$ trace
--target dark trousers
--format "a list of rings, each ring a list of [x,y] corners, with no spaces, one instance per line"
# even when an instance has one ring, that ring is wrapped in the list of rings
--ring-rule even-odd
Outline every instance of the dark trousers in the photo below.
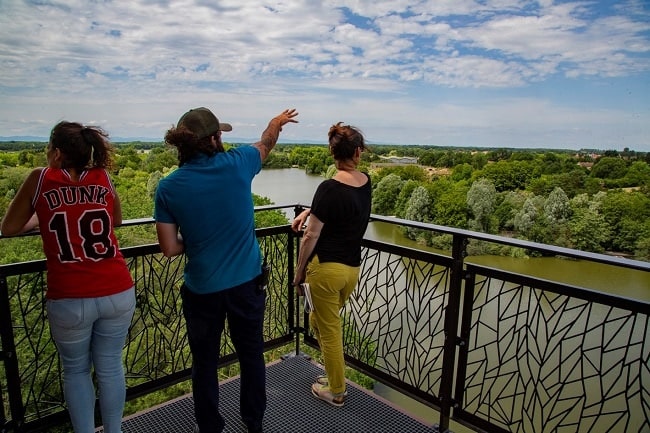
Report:
[[[225,423],[219,409],[218,368],[220,343],[226,317],[228,320],[230,335],[240,363],[240,413],[243,421],[250,430],[261,429],[263,417],[266,407],[266,372],[263,354],[263,327],[265,303],[265,293],[259,290],[256,282],[253,280],[235,287],[210,294],[201,295],[193,293],[183,285],[181,293],[189,343],[193,358],[192,375],[193,396],[196,420],[201,433],[222,433]]]

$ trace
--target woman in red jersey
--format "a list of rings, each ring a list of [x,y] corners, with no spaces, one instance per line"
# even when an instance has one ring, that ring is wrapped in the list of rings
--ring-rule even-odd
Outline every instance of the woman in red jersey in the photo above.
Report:
[[[75,433],[93,433],[95,429],[94,415],[95,393],[91,372],[94,367],[99,390],[99,402],[105,433],[120,433],[126,390],[122,359],[122,351],[135,307],[134,283],[115,237],[114,227],[122,222],[120,202],[107,171],[112,162],[112,147],[105,132],[100,128],[62,121],[52,129],[47,150],[48,167],[34,169],[20,188],[2,221],[2,235],[11,236],[38,228],[42,237],[47,266],[46,309],[52,337],[56,344],[63,367],[65,398]]]

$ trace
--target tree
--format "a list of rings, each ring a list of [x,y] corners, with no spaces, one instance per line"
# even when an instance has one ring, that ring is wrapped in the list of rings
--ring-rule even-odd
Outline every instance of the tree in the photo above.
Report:
[[[539,176],[540,166],[532,161],[500,161],[496,163],[487,165],[481,170],[474,173],[477,178],[483,177],[492,181],[495,187],[498,192],[522,190],[525,189],[530,180]]]
[[[283,225],[288,223],[287,217],[280,210],[271,210],[267,211],[263,211],[255,212],[254,216],[256,228],[269,227]],[[254,206],[261,206],[274,204],[269,198],[260,196],[253,193],[252,195]]]
[[[157,189],[157,187],[160,181],[163,177],[163,173],[159,171],[155,171],[149,175],[149,178],[147,182],[147,190],[149,197],[153,198]]]
[[[564,247],[568,247],[570,243],[569,229],[567,223],[571,214],[571,210],[568,198],[561,187],[556,187],[545,200],[543,208],[543,216],[547,223],[545,233],[546,235],[545,242]]]
[[[571,247],[582,251],[599,252],[605,251],[603,245],[608,241],[609,235],[609,228],[604,218],[591,206],[574,206],[573,217],[569,223]]]
[[[122,169],[127,168],[134,170],[140,170],[142,163],[140,156],[134,146],[126,146],[124,147],[120,147],[116,155],[115,161],[115,165],[118,171]]]
[[[423,183],[413,180],[409,180],[404,183],[399,193],[394,207],[394,211],[396,216],[402,218],[406,218],[406,210],[412,194],[415,189]]]
[[[401,190],[405,182],[396,174],[389,174],[378,183],[373,192],[372,209],[374,213],[385,215],[395,215],[395,207],[399,193]]]
[[[421,167],[414,165],[404,165],[402,166],[396,166],[386,167],[381,170],[380,177],[384,177],[390,174],[398,175],[403,181],[410,180],[414,180],[424,182],[428,180],[427,172]]]
[[[472,184],[467,194],[467,205],[473,217],[469,222],[469,228],[486,233],[491,233],[492,222],[492,218],[496,203],[496,190],[494,184],[488,179],[482,178]]]
[[[606,156],[599,159],[594,165],[591,170],[591,176],[594,177],[604,179],[620,179],[626,176],[627,170],[627,164],[623,159],[616,157],[608,157]]]
[[[650,235],[638,241],[636,246],[635,255],[636,259],[650,261]]]
[[[541,213],[540,209],[543,205],[543,198],[532,195],[526,199],[520,211],[515,216],[513,222],[514,228],[524,236],[528,237]]]
[[[555,187],[553,191],[549,195],[546,200],[544,206],[544,211],[545,215],[549,220],[551,224],[564,224],[569,218],[571,214],[571,209],[568,197],[560,187]]]
[[[496,206],[494,214],[498,222],[498,230],[514,230],[514,217],[522,208],[526,199],[525,195],[521,193],[512,191],[497,194]]]
[[[315,174],[319,175],[325,173],[332,161],[315,156],[310,158],[305,167],[306,174]]]
[[[277,152],[271,152],[263,163],[263,168],[290,168],[291,166],[287,153]]]
[[[620,251],[632,252],[637,241],[643,234],[643,222],[650,220],[650,197],[636,191],[629,192],[621,191],[609,192],[602,196],[601,213],[612,230],[611,243],[607,248]]]
[[[160,146],[151,149],[146,155],[143,163],[144,167],[144,170],[150,173],[157,171],[162,172],[163,169],[172,167],[178,164],[177,148],[169,147],[167,148]]]
[[[440,191],[433,202],[433,216],[432,220],[435,224],[459,228],[467,228],[468,216],[468,208],[466,200],[469,186],[465,180],[457,183],[449,183],[447,188]]]
[[[464,163],[465,164],[460,164],[454,167],[452,171],[451,178],[452,180],[457,182],[463,180],[470,180],[474,169],[470,164]]]
[[[479,170],[483,168],[488,162],[488,156],[486,152],[477,152],[472,155],[472,160],[471,164],[474,169]]]
[[[413,192],[410,197],[405,213],[405,219],[421,222],[428,222],[429,218],[431,201],[426,188],[419,186],[413,190]],[[406,234],[410,239],[417,240],[422,233],[422,231],[418,229],[407,227],[406,230]]]
[[[650,165],[642,161],[634,161],[630,166],[626,174],[625,179],[625,183],[629,186],[650,186]]]
[[[329,166],[324,176],[326,179],[330,179],[334,177],[337,173],[338,171],[335,165],[333,164]]]
[[[562,172],[562,165],[560,157],[556,153],[548,152],[543,155],[542,160],[542,172],[545,174],[556,174]]]

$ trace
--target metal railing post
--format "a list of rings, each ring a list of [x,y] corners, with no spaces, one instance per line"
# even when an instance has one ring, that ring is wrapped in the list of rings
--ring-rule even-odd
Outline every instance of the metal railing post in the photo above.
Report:
[[[445,310],[444,327],[444,348],[442,374],[439,394],[440,404],[440,422],[437,429],[442,433],[448,432],[451,415],[451,410],[455,403],[452,395],[456,365],[456,360],[458,339],[457,335],[458,329],[463,278],[464,259],[466,252],[467,239],[463,236],[455,234],[453,238],[452,251],[452,262],[449,289],[449,299]]]
[[[0,412],[2,424],[0,426],[4,432],[10,425],[17,426],[22,425],[24,418],[24,407],[22,399],[21,384],[13,332],[12,317],[9,301],[9,294],[7,280],[5,275],[0,275],[0,337],[1,345],[0,360],[4,363],[11,416],[11,420],[7,421],[1,394],[0,401],[2,405]]]
[[[300,236],[296,235],[290,230],[289,236],[291,243],[288,256],[288,274],[289,293],[290,299],[295,298],[295,316],[290,310],[289,314],[290,320],[294,323],[290,323],[290,329],[293,330],[295,338],[295,354],[296,356],[300,355],[300,334],[304,332],[305,328],[300,325],[300,299],[294,291],[293,283],[293,279],[295,275],[295,264],[299,256],[300,248]],[[294,207],[294,218],[298,216],[305,208],[299,205],[298,205]]]

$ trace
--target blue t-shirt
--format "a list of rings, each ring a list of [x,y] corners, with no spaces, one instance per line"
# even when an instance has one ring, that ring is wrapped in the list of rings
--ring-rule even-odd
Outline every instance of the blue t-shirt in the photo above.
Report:
[[[177,224],[184,241],[187,263],[184,272],[185,285],[193,292],[200,294],[212,293],[233,287],[251,280],[260,274],[262,259],[254,228],[254,208],[251,189],[252,178],[261,170],[261,160],[259,150],[252,146],[243,146],[210,156],[202,155],[188,162],[161,180],[156,191],[154,217],[157,222]]]

